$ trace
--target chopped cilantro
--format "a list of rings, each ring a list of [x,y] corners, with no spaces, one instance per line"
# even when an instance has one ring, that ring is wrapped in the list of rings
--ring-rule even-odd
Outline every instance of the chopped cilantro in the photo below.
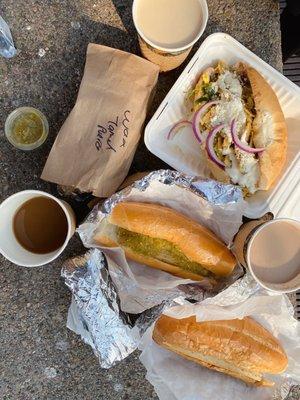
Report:
[[[198,104],[200,103],[209,101],[209,98],[208,97],[204,95],[204,96],[199,97],[201,98],[196,99],[195,103]]]
[[[198,104],[205,101],[210,101],[216,94],[216,93],[212,87],[212,84],[210,83],[204,83],[202,86],[202,91],[203,95],[199,98],[196,100],[196,104]]]

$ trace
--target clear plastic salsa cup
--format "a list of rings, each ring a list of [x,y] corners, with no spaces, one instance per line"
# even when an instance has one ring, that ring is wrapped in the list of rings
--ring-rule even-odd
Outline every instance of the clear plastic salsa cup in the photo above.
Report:
[[[12,112],[7,118],[5,124],[5,134],[9,142],[15,147],[21,150],[29,151],[37,148],[43,144],[47,138],[49,130],[48,122],[44,114],[40,111],[32,107],[20,107]]]

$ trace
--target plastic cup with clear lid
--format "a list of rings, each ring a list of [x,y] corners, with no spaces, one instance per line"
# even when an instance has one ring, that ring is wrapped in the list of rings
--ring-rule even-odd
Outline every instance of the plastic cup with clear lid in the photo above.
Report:
[[[32,107],[20,107],[12,112],[7,118],[5,124],[5,134],[9,142],[16,148],[27,151],[35,149],[42,145],[47,138],[49,130],[48,122],[44,114],[40,111]]]

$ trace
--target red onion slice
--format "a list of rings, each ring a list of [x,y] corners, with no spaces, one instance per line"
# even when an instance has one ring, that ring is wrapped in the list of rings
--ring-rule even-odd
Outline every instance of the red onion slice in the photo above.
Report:
[[[236,127],[236,123],[234,119],[233,119],[231,123],[231,131],[232,139],[235,145],[240,149],[248,153],[254,154],[263,152],[266,149],[264,148],[255,148],[251,147],[245,143],[241,142],[241,141],[238,136]]]
[[[200,109],[196,111],[193,117],[192,123],[193,127],[193,131],[196,138],[199,143],[201,144],[204,140],[202,137],[202,135],[200,129],[200,122],[201,118],[205,112],[206,110],[207,112],[208,108],[219,103],[219,101],[210,101],[203,105]]]
[[[192,124],[190,121],[186,120],[180,120],[171,128],[167,136],[167,140],[172,140],[178,131],[185,126],[189,125],[193,125]]]
[[[217,164],[220,168],[224,169],[225,168],[225,164],[219,159],[213,147],[214,141],[216,135],[220,130],[224,128],[224,123],[213,128],[209,133],[207,137],[206,144],[206,149],[210,159]]]

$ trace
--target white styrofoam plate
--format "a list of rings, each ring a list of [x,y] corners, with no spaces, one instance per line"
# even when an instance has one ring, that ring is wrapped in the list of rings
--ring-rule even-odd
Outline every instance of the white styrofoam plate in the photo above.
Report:
[[[226,33],[216,33],[209,36],[202,44],[163,101],[149,122],[145,130],[145,144],[150,151],[177,170],[192,175],[207,176],[208,172],[205,168],[205,163],[199,145],[189,128],[183,129],[178,133],[172,141],[167,141],[166,136],[171,127],[179,120],[187,116],[188,112],[185,101],[186,92],[196,83],[200,72],[209,66],[214,64],[220,59],[230,64],[240,61],[244,61],[258,70],[272,87],[278,97],[286,120],[288,131],[288,142],[287,159],[284,169],[273,187],[268,191],[260,191],[247,199],[248,206],[247,217],[256,218],[271,210],[276,215],[300,218],[300,188],[299,184],[300,160],[300,88]]]

